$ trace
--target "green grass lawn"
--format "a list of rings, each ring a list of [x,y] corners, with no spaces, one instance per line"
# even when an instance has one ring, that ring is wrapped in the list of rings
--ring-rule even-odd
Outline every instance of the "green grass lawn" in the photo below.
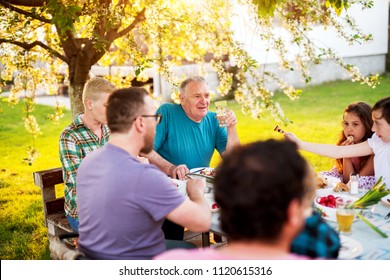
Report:
[[[40,153],[40,157],[32,166],[22,163],[23,159],[26,155],[26,147],[32,144],[32,139],[24,130],[23,120],[22,103],[13,108],[2,102],[0,106],[0,156],[0,259],[49,259],[47,233],[44,223],[40,190],[34,185],[32,175],[34,171],[61,166],[58,156],[58,138],[61,131],[71,120],[70,111],[65,111],[65,116],[58,125],[51,123],[48,119],[48,115],[52,113],[52,108],[45,106],[36,105],[36,116],[41,129],[42,133],[35,141],[36,146]],[[306,140],[324,143],[335,143],[341,130],[342,111],[351,101],[365,101],[372,105],[379,99],[390,95],[390,77],[385,76],[376,90],[349,82],[335,82],[306,88],[298,101],[291,101],[286,97],[279,94],[276,98],[293,124],[281,128],[293,132],[299,137]],[[234,101],[230,101],[228,106],[236,112],[238,120],[238,132],[242,143],[271,138],[281,139],[282,135],[273,131],[276,124],[271,118],[264,120],[255,120],[242,114],[240,108]],[[317,171],[330,169],[334,160],[307,153],[302,153]],[[220,160],[218,156],[214,156],[211,165],[215,166]]]

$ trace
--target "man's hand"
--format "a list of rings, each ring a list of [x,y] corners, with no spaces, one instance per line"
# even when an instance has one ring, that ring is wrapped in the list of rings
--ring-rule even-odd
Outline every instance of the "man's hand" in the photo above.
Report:
[[[172,165],[169,171],[169,175],[173,178],[175,179],[184,180],[187,173],[189,173],[189,169],[188,168],[185,164],[180,164],[182,165],[177,165],[179,166]]]
[[[196,201],[204,198],[204,194],[206,183],[207,182],[203,179],[199,178],[194,178],[196,179],[189,179],[187,180],[186,189],[188,196],[192,201]]]
[[[227,111],[226,118],[227,127],[231,127],[236,125],[237,123],[238,122],[235,114],[232,110],[228,109]]]

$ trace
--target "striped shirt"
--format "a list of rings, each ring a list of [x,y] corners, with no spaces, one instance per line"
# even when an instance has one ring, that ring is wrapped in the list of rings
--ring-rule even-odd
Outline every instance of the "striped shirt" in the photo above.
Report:
[[[78,114],[73,122],[62,131],[59,141],[59,151],[61,163],[62,163],[63,175],[65,186],[64,194],[65,198],[65,204],[64,209],[66,214],[74,218],[78,218],[77,212],[76,195],[76,180],[77,170],[83,158],[88,154],[104,145],[109,140],[109,130],[106,125],[102,125],[102,137],[100,140],[89,128],[85,126],[82,120],[82,114]]]

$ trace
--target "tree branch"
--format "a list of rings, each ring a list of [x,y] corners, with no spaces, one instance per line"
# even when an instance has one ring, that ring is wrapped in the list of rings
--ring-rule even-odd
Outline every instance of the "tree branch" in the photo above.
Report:
[[[139,12],[132,23],[127,27],[119,32],[114,28],[111,29],[107,31],[104,37],[105,43],[106,41],[105,45],[104,50],[97,50],[92,59],[93,64],[97,62],[109,49],[113,41],[120,37],[121,37],[128,33],[140,22],[144,20],[145,20],[145,8]]]
[[[10,2],[42,2],[42,4],[46,1],[37,1],[33,0],[29,1],[8,1],[0,0],[0,5],[5,6],[3,7],[7,8],[12,11],[23,15],[27,17],[30,17],[34,19],[38,20],[42,22],[49,23],[50,25],[51,21],[52,20],[43,17],[39,17],[39,16],[32,13],[16,7],[10,4],[13,4]]]
[[[62,55],[58,52],[54,50],[40,41],[35,41],[31,43],[28,43],[5,39],[0,38],[0,44],[5,43],[16,45],[26,50],[29,50],[35,47],[35,46],[39,46],[44,49],[48,51],[51,54],[57,57],[62,60],[66,63],[68,63],[68,58]]]
[[[35,7],[39,7],[44,6],[47,0],[13,0],[9,0],[8,3],[12,5],[22,6]]]
[[[121,31],[116,34],[118,34],[116,38],[115,39],[120,37],[123,36],[129,32],[140,22],[144,20],[145,20],[145,13],[146,9],[144,7],[143,10],[139,13],[137,15],[132,23],[127,27]]]

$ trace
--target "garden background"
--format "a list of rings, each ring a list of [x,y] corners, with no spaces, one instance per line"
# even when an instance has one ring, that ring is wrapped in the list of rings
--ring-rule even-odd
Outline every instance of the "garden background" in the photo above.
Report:
[[[52,107],[41,105],[36,105],[36,116],[42,132],[40,136],[34,140],[26,133],[23,124],[23,119],[25,115],[20,108],[12,108],[4,101],[0,106],[0,244],[0,259],[50,259],[48,248],[47,229],[45,228],[40,189],[34,185],[32,172],[61,166],[58,155],[58,140],[61,130],[71,122],[71,114],[69,110],[65,110],[64,118],[56,125],[48,120],[48,115],[52,113]],[[365,101],[372,105],[378,100],[390,95],[390,76],[382,76],[380,85],[375,89],[347,81],[334,82],[305,88],[300,98],[295,101],[289,100],[285,95],[277,93],[275,98],[281,105],[287,117],[294,122],[283,129],[293,132],[299,137],[305,140],[323,143],[335,143],[341,130],[342,112],[349,103],[355,101]],[[257,120],[243,114],[238,104],[234,101],[229,101],[229,107],[235,111],[238,119],[237,129],[242,144],[258,140],[262,140],[271,138],[282,139],[282,135],[272,130],[276,124],[272,118]],[[304,152],[304,156],[317,171],[326,170],[332,167],[334,160]],[[26,154],[27,148],[33,141],[40,154],[37,162],[30,166],[22,162]],[[214,156],[211,165],[216,166],[219,160],[219,156]],[[24,107],[23,100],[15,107]],[[57,194],[62,195],[62,190],[59,186]],[[210,109],[215,109],[211,104]]]

